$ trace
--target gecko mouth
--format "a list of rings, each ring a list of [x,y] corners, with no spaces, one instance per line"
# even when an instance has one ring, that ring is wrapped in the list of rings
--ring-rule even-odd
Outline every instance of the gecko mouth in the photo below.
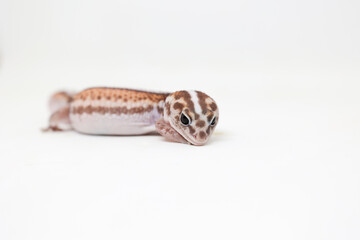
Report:
[[[175,142],[186,143],[198,146],[204,145],[206,143],[206,139],[205,141],[198,141],[201,139],[198,139],[196,135],[192,136],[188,136],[179,132],[171,121],[170,122],[163,120],[165,119],[161,119],[156,122],[156,126],[157,132],[166,138],[167,140]]]
[[[198,141],[201,140],[197,138],[197,135],[191,135],[189,136],[178,131],[176,129],[173,125],[175,125],[170,121],[171,128],[175,131],[185,140],[186,140],[187,143],[198,146],[204,145],[206,142],[206,140],[202,141]]]
[[[192,136],[191,138],[187,136],[182,135],[182,137],[186,139],[187,141],[193,145],[195,145],[200,146],[205,144],[207,142],[205,141],[198,141],[197,137],[195,136],[197,135]],[[191,139],[192,138],[194,139]]]

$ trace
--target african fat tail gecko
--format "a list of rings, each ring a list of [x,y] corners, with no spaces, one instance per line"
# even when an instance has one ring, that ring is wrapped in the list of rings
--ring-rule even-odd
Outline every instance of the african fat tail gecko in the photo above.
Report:
[[[203,145],[208,141],[214,130],[218,122],[219,116],[219,111],[216,102],[210,97],[204,93],[199,91],[178,91],[171,93],[158,93],[131,89],[98,87],[87,89],[75,94],[64,92],[58,92],[53,95],[50,100],[50,109],[51,113],[48,130],[58,131],[73,130],[82,133],[100,135],[140,135],[157,132],[163,136],[168,140],[183,143],[188,143],[194,145]]]

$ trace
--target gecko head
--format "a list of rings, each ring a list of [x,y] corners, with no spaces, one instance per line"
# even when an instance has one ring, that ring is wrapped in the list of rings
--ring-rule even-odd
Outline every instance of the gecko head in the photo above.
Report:
[[[165,103],[164,120],[169,123],[171,127],[189,143],[195,145],[204,145],[210,138],[218,122],[219,116],[219,111],[217,105],[214,100],[204,93],[199,91],[178,91],[169,95],[166,99]]]

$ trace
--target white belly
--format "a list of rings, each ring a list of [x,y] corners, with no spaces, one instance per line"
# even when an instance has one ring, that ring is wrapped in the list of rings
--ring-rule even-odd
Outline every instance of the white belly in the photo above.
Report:
[[[73,129],[79,132],[88,134],[107,135],[138,135],[150,133],[155,132],[155,123],[161,116],[155,108],[153,111],[140,114],[112,114],[108,113],[104,114],[96,113],[86,114],[88,113],[76,114],[70,114],[70,118]]]

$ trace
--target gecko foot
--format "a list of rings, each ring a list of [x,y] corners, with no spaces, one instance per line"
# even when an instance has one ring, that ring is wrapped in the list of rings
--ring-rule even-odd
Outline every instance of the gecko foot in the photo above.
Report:
[[[46,128],[41,130],[44,132],[53,131],[62,131],[71,130],[72,128],[69,116],[69,107],[65,107],[63,108],[58,110],[51,115],[49,121],[49,126]]]

